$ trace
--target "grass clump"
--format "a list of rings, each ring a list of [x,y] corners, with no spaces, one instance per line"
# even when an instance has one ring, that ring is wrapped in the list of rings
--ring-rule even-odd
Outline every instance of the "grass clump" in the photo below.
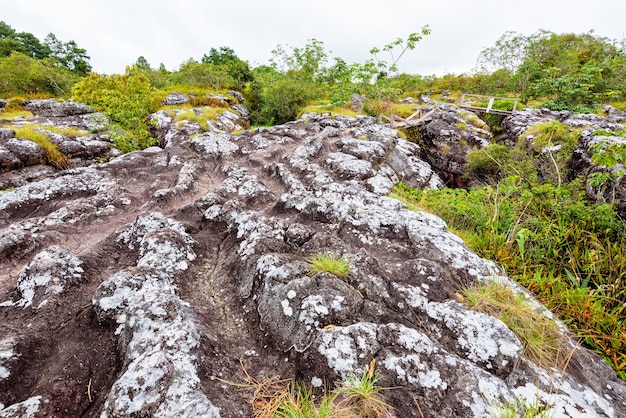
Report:
[[[385,402],[381,392],[387,389],[377,385],[378,375],[374,372],[375,360],[373,359],[360,378],[352,376],[346,378],[334,389],[315,395],[313,388],[288,380],[281,380],[278,376],[268,379],[256,380],[245,371],[247,384],[226,383],[241,387],[254,389],[254,394],[251,400],[254,418],[391,418],[393,408]]]
[[[495,417],[500,418],[554,418],[554,411],[550,410],[550,407],[541,404],[538,399],[531,403],[524,400],[519,400],[511,402],[503,403],[495,406]]]
[[[545,368],[554,368],[563,369],[567,361],[569,349],[562,337],[561,332],[555,321],[536,311],[523,294],[516,294],[508,287],[503,284],[495,282],[484,282],[466,288],[461,292],[462,302],[474,310],[496,317],[506,324],[516,335],[522,343],[524,356]]]
[[[344,257],[328,252],[316,253],[311,256],[308,261],[308,266],[309,270],[314,276],[322,272],[327,272],[332,274],[341,278],[347,277],[350,273],[349,261]]]
[[[351,375],[344,379],[341,386],[335,391],[338,395],[338,404],[341,410],[349,414],[341,416],[352,417],[383,418],[390,417],[392,408],[385,400],[381,392],[387,389],[378,385],[379,376],[374,371],[375,360],[373,359],[361,378]]]
[[[48,164],[60,169],[66,169],[70,167],[70,163],[68,157],[61,152],[56,144],[54,144],[48,136],[43,133],[38,131],[36,127],[32,126],[25,126],[27,127],[15,128],[16,136],[18,138],[29,140],[39,145],[45,152]]]

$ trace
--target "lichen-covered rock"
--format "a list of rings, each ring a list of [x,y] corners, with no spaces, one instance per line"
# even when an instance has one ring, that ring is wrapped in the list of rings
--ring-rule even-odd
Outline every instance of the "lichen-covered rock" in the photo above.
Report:
[[[482,148],[490,144],[493,138],[488,126],[473,113],[459,109],[452,105],[438,103],[432,116],[432,121],[419,128],[419,139],[422,159],[428,162],[444,181],[448,185],[452,187],[460,187],[464,185],[463,175],[465,171],[464,165],[467,161],[466,156],[469,151]]]
[[[189,103],[189,97],[185,95],[180,92],[171,92],[173,93],[169,93],[165,99],[163,99],[162,104],[165,105],[176,105]]]
[[[15,137],[15,131],[11,129],[5,128],[0,128],[0,140],[4,141]]]
[[[111,140],[101,133],[110,127],[108,119],[104,114],[98,113],[86,105],[72,102],[57,102],[53,100],[33,100],[25,102],[25,107],[33,113],[35,117],[18,123],[5,121],[6,128],[0,128],[0,188],[18,187],[30,182],[43,179],[59,171],[59,165],[52,161],[43,147],[27,138],[17,137],[15,130],[10,128],[31,125],[37,133],[45,135],[56,148],[68,160],[71,167],[84,166],[119,155],[119,151],[114,149]],[[58,133],[56,128],[65,129],[69,132],[79,129],[85,133],[67,135]]]
[[[54,117],[61,117],[86,114],[95,112],[94,109],[84,104],[70,101],[60,102],[49,100],[29,100],[24,103],[24,107],[35,115],[37,116]]]
[[[600,358],[573,344],[569,366],[564,371],[544,370],[523,357],[521,342],[500,320],[470,310],[458,301],[456,292],[467,283],[496,281],[518,289],[495,264],[476,255],[434,215],[413,211],[387,195],[398,181],[422,188],[441,188],[444,182],[422,158],[423,147],[400,138],[396,131],[375,123],[372,117],[331,117],[309,114],[287,124],[240,133],[206,132],[190,138],[166,111],[152,116],[163,146],[127,154],[95,167],[79,168],[0,194],[0,303],[0,347],[0,416],[19,416],[31,407],[31,416],[169,416],[252,417],[252,390],[239,390],[240,385],[278,375],[321,389],[375,365],[386,400],[400,417],[492,417],[498,404],[539,401],[542,407],[561,416],[617,417],[626,414],[626,386]],[[38,255],[57,247],[67,249],[50,264],[67,273],[80,259],[80,278],[65,274],[68,284],[60,294],[40,285],[35,292],[55,303],[34,301],[25,309],[16,290],[30,278],[37,282]],[[349,275],[310,271],[309,259],[320,252],[338,255],[349,265]]]
[[[83,270],[81,260],[74,254],[65,248],[55,245],[37,254],[31,263],[23,269],[17,279],[15,292],[17,300],[1,302],[0,306],[14,306],[39,308],[58,299],[58,295],[65,291],[67,287],[78,284],[82,279]]]

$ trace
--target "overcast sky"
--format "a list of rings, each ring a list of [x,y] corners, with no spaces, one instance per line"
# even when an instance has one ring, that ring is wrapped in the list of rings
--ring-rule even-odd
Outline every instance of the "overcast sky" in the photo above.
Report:
[[[242,59],[254,66],[268,63],[273,49],[279,44],[300,48],[313,38],[323,42],[331,57],[341,57],[349,63],[366,61],[370,57],[369,50],[375,46],[381,47],[399,37],[404,38],[428,24],[433,31],[398,63],[401,72],[423,75],[472,72],[481,49],[491,46],[507,30],[529,35],[543,28],[558,33],[586,33],[593,30],[596,35],[619,40],[626,38],[626,0],[429,0],[322,0],[308,1],[286,0],[55,0],[0,0],[0,19],[19,32],[30,32],[42,40],[51,32],[64,42],[72,40],[87,51],[94,71],[108,74],[123,73],[126,66],[135,63],[139,56],[144,56],[154,68],[162,63],[170,70],[177,70],[182,63],[190,58],[198,60],[213,47],[229,46]]]

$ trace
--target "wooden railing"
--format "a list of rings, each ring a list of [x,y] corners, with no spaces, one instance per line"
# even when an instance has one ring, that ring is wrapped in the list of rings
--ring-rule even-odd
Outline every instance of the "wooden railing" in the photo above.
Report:
[[[433,109],[424,114],[424,109],[418,109],[418,110],[406,118],[403,118],[397,115],[392,114],[388,117],[382,114],[379,117],[379,122],[382,123],[384,119],[388,121],[391,128],[406,128],[420,126],[432,120],[432,115],[435,110]]]
[[[512,99],[508,98],[462,93],[459,102],[459,108],[473,111],[503,115],[510,115],[517,110],[518,99],[514,99],[513,110],[506,110],[494,109],[493,106],[495,100],[506,100],[510,101]],[[477,101],[483,104],[486,100],[488,103],[487,107],[478,106],[472,105]],[[476,98],[476,101],[471,99]]]

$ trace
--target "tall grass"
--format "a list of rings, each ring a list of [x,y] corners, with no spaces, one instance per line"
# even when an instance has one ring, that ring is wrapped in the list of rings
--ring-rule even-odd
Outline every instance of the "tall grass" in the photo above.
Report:
[[[45,151],[47,162],[54,167],[61,169],[65,169],[70,167],[70,163],[68,157],[61,152],[56,144],[54,144],[48,136],[41,132],[37,131],[35,126],[26,126],[19,128],[15,128],[16,136],[17,138],[26,139],[36,143]]]
[[[509,275],[537,295],[544,305],[556,313],[579,337],[581,341],[597,352],[626,380],[626,290],[624,283],[626,272],[626,223],[617,217],[614,207],[609,204],[592,204],[586,201],[578,180],[558,187],[549,183],[530,187],[518,178],[508,177],[495,186],[487,186],[470,190],[451,189],[420,191],[399,183],[391,195],[409,204],[410,208],[423,210],[436,214],[444,219],[453,231],[462,237],[470,248],[485,258],[491,259],[503,266]]]

